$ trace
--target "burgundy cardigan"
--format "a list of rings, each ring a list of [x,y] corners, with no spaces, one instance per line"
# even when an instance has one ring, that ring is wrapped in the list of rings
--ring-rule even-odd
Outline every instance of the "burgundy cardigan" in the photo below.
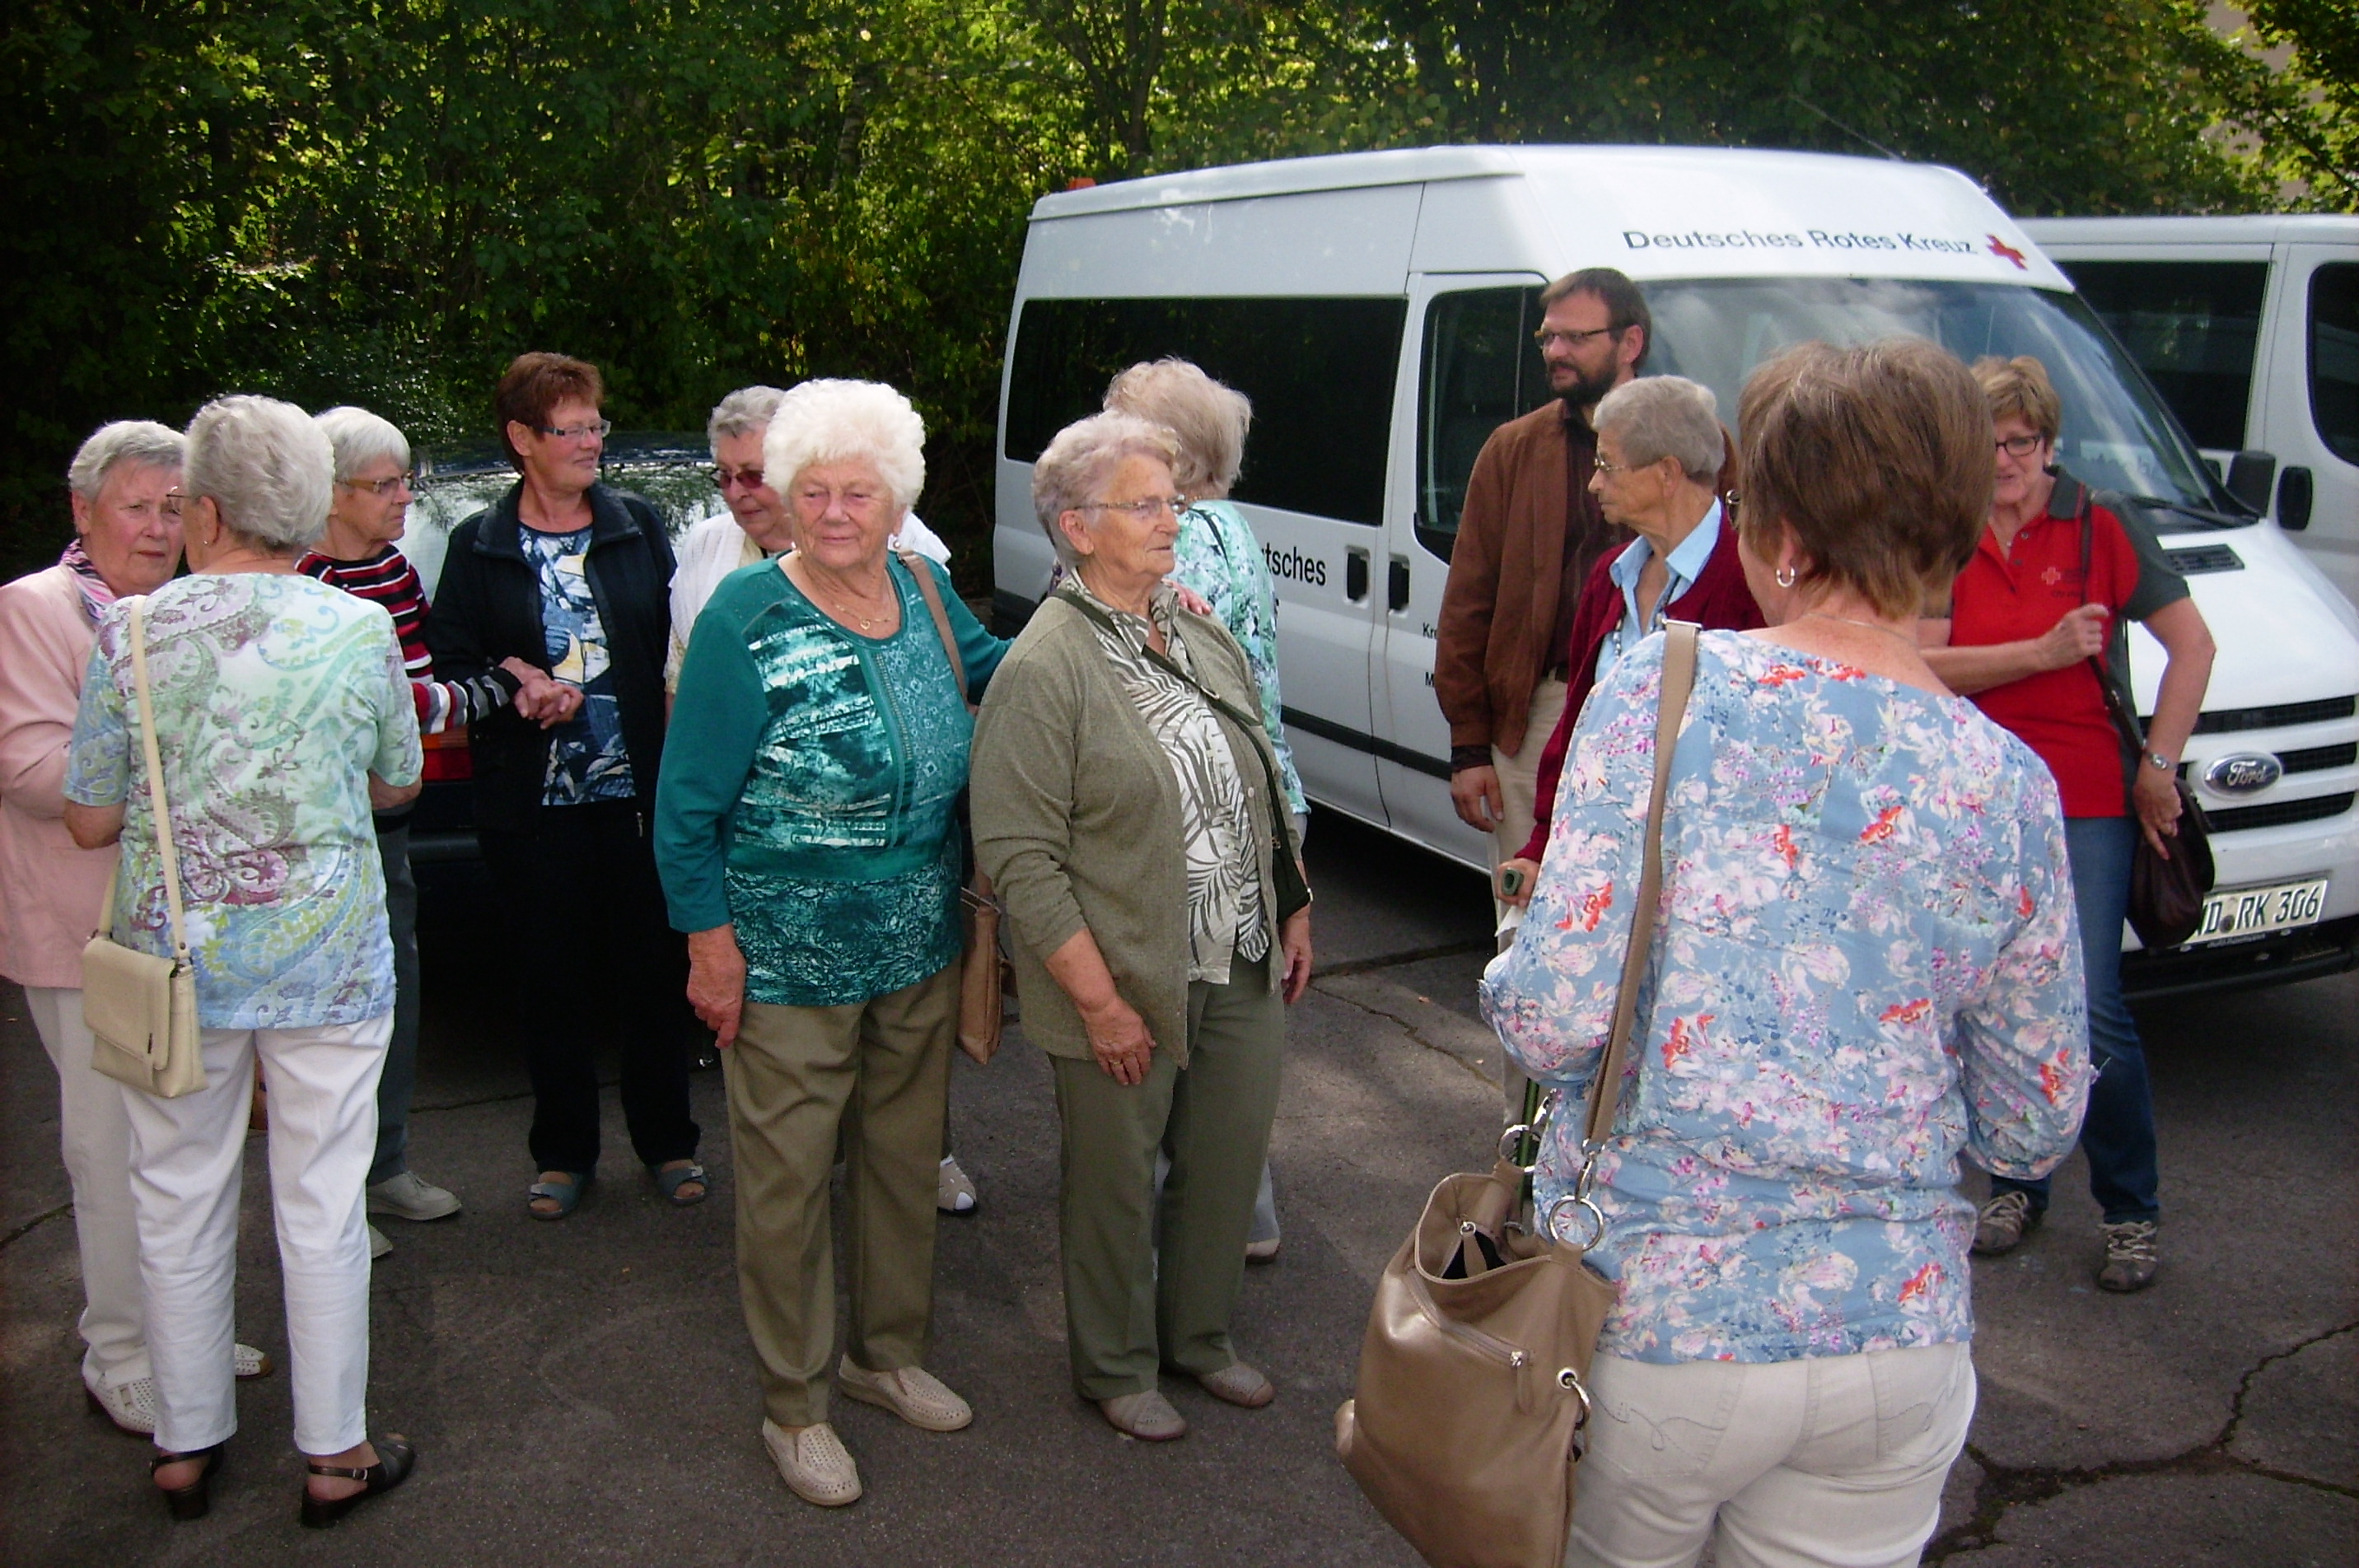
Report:
[[[1619,550],[1597,561],[1584,586],[1569,640],[1566,705],[1540,758],[1536,782],[1533,832],[1519,856],[1537,862],[1543,858],[1555,796],[1571,736],[1594,682],[1597,659],[1605,640],[1625,615],[1624,597],[1609,575]],[[1667,618],[1694,622],[1708,630],[1750,631],[1766,624],[1743,575],[1733,521],[1723,514],[1716,544],[1698,579],[1666,608]]]

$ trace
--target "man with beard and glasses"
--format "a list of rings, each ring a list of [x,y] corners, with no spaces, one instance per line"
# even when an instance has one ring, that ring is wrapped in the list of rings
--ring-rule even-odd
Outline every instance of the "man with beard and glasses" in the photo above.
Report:
[[[1608,393],[1636,376],[1651,344],[1651,317],[1637,286],[1617,270],[1600,267],[1571,273],[1541,291],[1542,323],[1537,334],[1554,401],[1497,428],[1484,445],[1469,478],[1438,626],[1434,687],[1451,731],[1452,802],[1462,821],[1494,837],[1494,865],[1518,853],[1532,828],[1536,764],[1564,706],[1569,639],[1585,582],[1597,560],[1628,544],[1629,534],[1607,521],[1590,485],[1597,447],[1590,416]]]

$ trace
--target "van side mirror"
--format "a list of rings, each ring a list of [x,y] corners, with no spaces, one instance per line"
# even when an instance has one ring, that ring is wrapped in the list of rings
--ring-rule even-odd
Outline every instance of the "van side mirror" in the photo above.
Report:
[[[2226,484],[2227,491],[2256,514],[2267,514],[2277,461],[2274,455],[2261,451],[2243,451],[2235,454],[2231,461]]]
[[[2277,486],[2277,519],[2280,527],[2289,531],[2301,531],[2306,529],[2310,520],[2313,500],[2313,479],[2311,470],[2308,467],[2291,466],[2284,470]]]

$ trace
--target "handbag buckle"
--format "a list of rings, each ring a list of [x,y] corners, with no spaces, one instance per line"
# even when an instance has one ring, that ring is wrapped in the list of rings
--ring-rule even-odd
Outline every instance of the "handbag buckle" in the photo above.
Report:
[[[1537,1166],[1543,1137],[1551,1120],[1557,1103],[1557,1096],[1551,1095],[1541,1106],[1537,1116],[1527,1122],[1518,1122],[1505,1129],[1500,1137],[1497,1152],[1498,1158],[1528,1173]],[[1531,1151],[1529,1160],[1517,1159],[1527,1138]]]
[[[1546,1227],[1550,1237],[1558,1242],[1573,1246],[1584,1252],[1596,1246],[1605,1233],[1606,1220],[1598,1206],[1586,1195],[1576,1191],[1560,1196],[1549,1208],[1546,1219]],[[1590,1227],[1587,1238],[1577,1242],[1565,1236],[1562,1227],[1568,1210],[1579,1210],[1586,1215]]]

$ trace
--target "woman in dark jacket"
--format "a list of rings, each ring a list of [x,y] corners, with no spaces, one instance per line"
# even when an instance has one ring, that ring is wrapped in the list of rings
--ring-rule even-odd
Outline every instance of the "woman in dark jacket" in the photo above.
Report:
[[[622,1104],[635,1151],[669,1201],[685,1206],[706,1195],[677,1015],[686,971],[684,947],[669,927],[648,837],[664,737],[663,665],[669,633],[667,588],[675,563],[660,517],[648,503],[599,483],[602,382],[594,366],[559,354],[522,354],[503,374],[495,398],[504,440],[521,479],[499,502],[455,529],[428,624],[428,645],[444,679],[514,679],[499,665],[511,654],[549,672],[560,685],[554,698],[525,695],[470,730],[478,834],[527,984],[518,1000],[537,1107],[529,1143],[539,1174],[527,1197],[535,1217],[557,1220],[571,1213],[597,1168],[600,1131],[594,1048],[606,1020],[620,1030]]]

